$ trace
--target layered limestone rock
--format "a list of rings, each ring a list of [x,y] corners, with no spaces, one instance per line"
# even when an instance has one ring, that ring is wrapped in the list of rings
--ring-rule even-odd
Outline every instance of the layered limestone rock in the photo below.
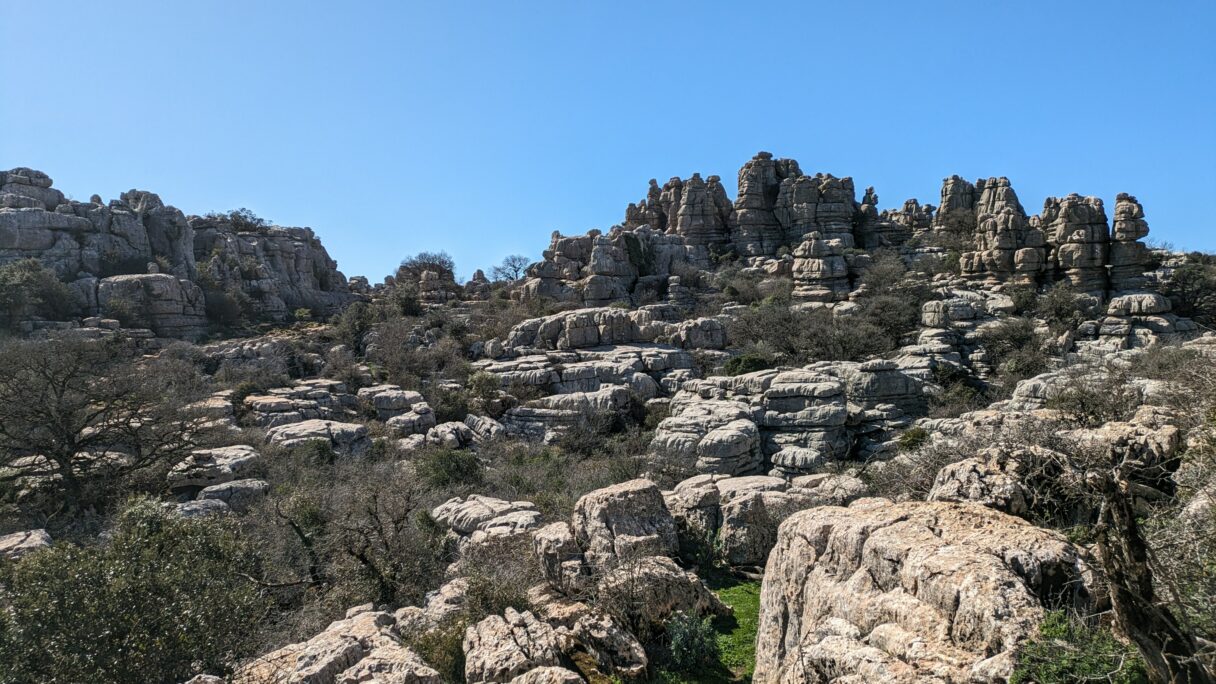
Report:
[[[847,299],[851,288],[849,280],[849,270],[840,242],[826,239],[818,231],[808,233],[803,241],[794,251],[793,273],[794,287],[792,295],[796,301],[828,303]]]
[[[669,305],[653,305],[634,310],[605,307],[579,309],[525,321],[515,326],[503,341],[504,351],[509,354],[517,354],[535,350],[564,350],[636,343],[669,343],[688,349],[721,349],[726,345],[725,327],[715,318],[684,320],[680,310]]]
[[[310,229],[263,226],[235,226],[228,217],[188,217],[149,191],[131,190],[106,204],[95,194],[88,203],[65,199],[46,174],[23,168],[0,173],[0,263],[26,258],[37,258],[76,290],[80,316],[93,316],[105,310],[105,290],[130,288],[126,295],[136,295],[134,284],[106,285],[110,277],[159,275],[181,281],[178,286],[143,283],[148,301],[156,310],[146,326],[166,337],[196,337],[200,329],[204,294],[238,291],[249,297],[258,315],[280,321],[294,308],[308,308],[328,316],[353,300],[344,278]]]
[[[1125,193],[1119,193],[1116,199],[1109,257],[1109,275],[1111,289],[1116,292],[1131,291],[1145,287],[1147,280],[1144,273],[1149,257],[1148,249],[1142,241],[1149,234],[1149,227],[1144,218],[1144,209],[1135,197]]]
[[[418,684],[439,684],[443,681],[438,672],[426,665],[417,653],[403,645],[403,634],[395,616],[390,613],[371,610],[369,605],[348,611],[346,619],[333,622],[322,632],[305,641],[289,645],[257,658],[237,671],[231,680],[237,684],[350,684],[375,681],[411,682]]]
[[[435,521],[445,528],[461,548],[470,543],[477,544],[494,539],[524,534],[539,527],[541,516],[535,505],[526,501],[509,501],[478,495],[473,495],[464,498],[458,497],[450,499],[434,509],[431,514]]]
[[[718,475],[699,475],[679,483],[672,492],[664,492],[664,499],[676,522],[681,554],[694,562],[709,551],[710,544],[732,568],[762,567],[775,541],[779,524],[795,512],[820,506],[843,506],[864,495],[866,490],[865,484],[852,476],[820,474],[796,477],[791,480],[767,476],[729,477]]]
[[[465,681],[472,683],[511,682],[516,677],[542,667],[553,667],[560,664],[561,653],[556,632],[550,625],[540,620],[530,611],[520,612],[508,607],[503,616],[492,615],[466,629],[462,645],[465,656]]]
[[[840,179],[828,174],[809,176],[799,174],[785,177],[781,182],[780,190],[774,206],[773,213],[782,229],[782,246],[793,244],[808,233],[817,232],[826,240],[831,241],[843,249],[853,248],[855,244],[853,229],[858,208],[855,199],[855,191],[851,177]],[[795,171],[798,164],[790,160]],[[763,253],[771,255],[776,251]]]
[[[829,464],[856,455],[869,458],[890,449],[895,433],[927,410],[921,383],[889,360],[863,363],[822,362],[799,369],[773,369],[738,375],[686,381],[670,403],[671,415],[659,424],[649,450],[657,457],[678,459],[695,464],[700,472],[729,475],[750,475],[764,473],[788,477],[815,472]]]
[[[668,278],[683,270],[695,270],[709,265],[709,249],[704,245],[691,242],[681,235],[644,226],[630,230],[618,226],[605,234],[596,230],[582,236],[565,237],[555,231],[548,250],[543,253],[543,260],[529,266],[525,283],[512,295],[525,301],[543,298],[577,302],[586,306],[602,306],[616,302],[631,303],[638,306],[663,300],[667,295]]]
[[[267,442],[287,448],[301,447],[311,443],[318,442],[331,448],[336,452],[342,454],[359,455],[365,452],[371,445],[366,425],[351,423],[343,423],[330,420],[312,419],[274,427],[267,430]]]
[[[761,683],[799,681],[847,682],[999,681],[1011,675],[1018,646],[1036,633],[1048,606],[1064,601],[1087,604],[1094,579],[1085,552],[1069,543],[1061,534],[1037,528],[1020,519],[978,505],[925,502],[893,503],[884,499],[861,499],[846,507],[820,507],[796,513],[781,524],[774,550],[769,556],[762,588],[754,680]]]
[[[297,308],[308,308],[323,318],[333,315],[355,299],[343,274],[310,228],[237,225],[224,216],[190,217],[195,253],[200,274],[220,292],[235,288],[249,296],[258,314],[273,320],[282,320]]]
[[[1109,286],[1106,269],[1110,238],[1107,220],[1102,200],[1095,197],[1082,197],[1074,193],[1061,199],[1050,197],[1045,202],[1040,221],[1048,241],[1053,247],[1051,261],[1063,279],[1079,292],[1091,293],[1103,298]]]
[[[738,174],[738,194],[734,205],[737,228],[732,240],[738,254],[749,256],[771,256],[788,243],[785,232],[774,211],[785,180],[802,176],[798,163],[791,159],[774,159],[770,152],[760,152],[741,168]],[[792,221],[798,212],[787,205],[787,216]],[[792,189],[786,203],[792,206],[793,194]]]
[[[150,273],[139,275],[120,275],[102,279],[97,285],[97,304],[100,311],[120,320],[129,327],[148,328],[158,336],[193,340],[205,336],[207,323],[205,303],[203,291],[191,281],[162,273]]]
[[[331,379],[319,378],[299,381],[288,387],[273,388],[262,394],[252,394],[244,397],[243,404],[248,422],[261,427],[275,427],[310,420],[347,420],[356,416],[359,405],[358,397],[348,393],[345,383]]]

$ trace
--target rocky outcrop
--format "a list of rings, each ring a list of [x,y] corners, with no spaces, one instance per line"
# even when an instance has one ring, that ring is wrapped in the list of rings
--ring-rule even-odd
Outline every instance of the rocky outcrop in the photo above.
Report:
[[[102,279],[97,283],[96,298],[98,310],[121,321],[128,327],[147,328],[162,337],[197,339],[205,335],[207,323],[204,293],[194,282],[161,273],[149,273],[137,275],[120,275]]]
[[[1142,241],[1149,233],[1149,227],[1144,218],[1144,209],[1135,197],[1125,193],[1119,193],[1116,198],[1109,256],[1109,275],[1111,289],[1116,292],[1130,291],[1143,288],[1147,281],[1144,274],[1149,258],[1148,249]]]
[[[890,451],[895,433],[927,410],[921,382],[890,361],[878,360],[864,363],[830,362],[813,364],[801,369],[774,369],[739,375],[686,381],[670,403],[671,415],[659,424],[650,448],[657,457],[676,458],[695,464],[700,472],[730,475],[754,475],[770,470],[771,474],[788,477],[812,473],[830,463],[856,456],[867,458]]]
[[[760,152],[741,168],[738,174],[738,191],[735,207],[737,230],[732,239],[737,253],[750,256],[773,255],[781,247],[787,244],[785,232],[774,211],[785,180],[803,176],[797,162],[791,159],[773,159],[772,153]],[[786,197],[786,212],[790,210],[794,199],[792,191]],[[788,219],[792,221],[796,216],[787,213]]]
[[[794,251],[795,258],[792,267],[794,286],[792,296],[796,301],[809,302],[833,302],[847,300],[851,287],[849,280],[849,267],[844,257],[840,241],[826,240],[818,231],[807,233],[804,240]]]
[[[350,291],[345,277],[310,228],[283,227],[262,225],[238,224],[223,216],[190,217],[194,250],[201,279],[210,284],[212,291],[238,290],[249,297],[259,315],[272,320],[283,320],[297,308],[308,308],[324,319],[335,313],[355,299]]]
[[[525,501],[512,502],[479,495],[472,495],[466,498],[453,498],[435,508],[431,514],[434,520],[449,531],[462,549],[468,543],[477,544],[494,539],[524,534],[540,526],[541,515],[533,503]]]
[[[346,423],[320,419],[312,419],[270,428],[267,432],[267,442],[286,448],[300,447],[314,442],[318,442],[331,448],[336,452],[342,454],[359,455],[365,452],[371,445],[366,425]]]
[[[1102,200],[1095,197],[1082,197],[1074,193],[1062,198],[1047,198],[1040,220],[1049,242],[1053,245],[1051,260],[1063,279],[1079,292],[1093,293],[1103,297],[1108,285],[1106,268],[1109,246],[1109,230]]]
[[[349,611],[345,619],[333,622],[325,630],[306,641],[289,645],[260,657],[238,669],[232,681],[238,684],[354,684],[358,682],[387,681],[421,684],[439,684],[443,681],[437,672],[425,664],[415,652],[403,645],[396,618],[390,613],[370,610],[370,605]]]
[[[550,625],[537,619],[529,610],[522,613],[508,607],[503,616],[493,615],[466,629],[462,645],[465,656],[465,680],[472,683],[511,682],[516,677],[538,668],[559,666],[561,654],[557,634]]]
[[[149,328],[163,337],[196,338],[205,327],[205,296],[218,297],[238,292],[248,297],[259,317],[282,321],[292,309],[304,307],[329,316],[353,299],[344,278],[310,229],[234,223],[229,217],[188,217],[149,191],[131,190],[106,204],[96,194],[88,203],[66,199],[47,175],[23,167],[0,173],[0,263],[33,257],[50,268],[77,293],[78,316],[93,316],[112,309],[111,300],[121,299],[130,304],[121,312],[133,318],[124,324]]]
[[[852,682],[1000,681],[1011,675],[1017,646],[1036,633],[1048,605],[1088,602],[1093,579],[1085,554],[1059,534],[1037,528],[1024,521],[979,505],[915,502],[898,504],[882,499],[860,499],[848,507],[822,507],[796,513],[782,524],[763,579],[754,681],[761,683],[797,681]]]
[[[664,504],[662,493],[651,481],[638,479],[625,482],[592,492],[578,499],[573,516],[572,527],[575,541],[584,552],[584,560],[593,572],[601,572],[611,568],[623,561],[645,556],[674,555],[679,548],[674,520]]]
[[[819,474],[796,477],[791,480],[767,476],[731,477],[716,475],[699,475],[679,483],[672,492],[664,492],[664,499],[676,522],[682,556],[696,562],[705,552],[716,551],[732,568],[762,567],[775,543],[779,524],[795,512],[820,506],[843,506],[864,495],[866,487],[861,481],[851,476]]]
[[[235,445],[219,448],[195,450],[187,458],[173,466],[168,474],[168,485],[173,490],[207,487],[239,479],[256,465],[260,459],[260,454],[253,447],[245,445]]]

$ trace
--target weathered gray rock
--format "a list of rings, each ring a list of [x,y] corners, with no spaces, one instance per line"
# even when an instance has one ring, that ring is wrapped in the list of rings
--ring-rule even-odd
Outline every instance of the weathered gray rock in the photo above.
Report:
[[[16,561],[28,554],[51,545],[51,538],[45,529],[36,529],[17,532],[0,536],[0,556],[11,561]]]
[[[258,462],[260,455],[256,449],[247,445],[234,445],[220,448],[195,450],[181,462],[175,465],[168,474],[168,484],[171,489],[194,487],[206,487],[238,479]]]
[[[560,665],[560,653],[557,633],[546,623],[539,620],[529,611],[520,613],[508,607],[503,616],[490,616],[466,630],[463,642],[466,681],[471,683],[490,682],[509,682],[516,677],[540,667]]]
[[[199,492],[198,500],[220,500],[227,504],[230,509],[237,513],[245,513],[268,493],[270,489],[269,483],[256,479],[241,479],[213,485],[206,487]]]
[[[664,493],[665,502],[676,520],[682,555],[704,553],[706,545],[713,544],[726,562],[735,567],[762,566],[775,542],[779,524],[795,512],[819,506],[841,506],[865,495],[866,487],[861,481],[849,476],[821,474],[797,477],[792,480],[766,476],[730,477],[699,475],[679,483],[673,491]]]
[[[371,446],[366,426],[319,419],[314,419],[270,428],[267,432],[267,442],[289,448],[302,446],[310,442],[319,441],[330,445],[336,452],[354,455],[360,455]]]
[[[101,311],[127,323],[129,327],[149,328],[159,336],[189,339],[197,339],[205,335],[207,324],[203,291],[192,282],[162,273],[150,273],[139,275],[119,275],[101,279],[97,287],[97,302]]]
[[[917,502],[897,504],[881,499],[860,499],[847,508],[823,507],[799,512],[783,522],[767,567],[762,589],[755,681],[760,683],[798,681],[850,682],[855,681],[971,681],[1010,676],[1017,647],[1036,632],[1045,613],[1043,598],[1063,593],[1083,602],[1093,579],[1085,554],[1056,533],[1039,529],[1020,519],[978,505]]]
[[[676,612],[699,616],[729,615],[731,611],[695,574],[683,570],[670,558],[663,556],[648,556],[626,561],[606,573],[597,583],[597,594],[601,600],[618,607],[630,624],[639,625],[648,630],[660,630]]]
[[[625,482],[591,492],[580,498],[576,504],[572,522],[573,534],[580,548],[584,550],[586,563],[595,573],[605,571],[625,560],[644,556],[673,555],[678,551],[678,540],[674,520],[664,504],[662,493],[654,483],[642,478]]]

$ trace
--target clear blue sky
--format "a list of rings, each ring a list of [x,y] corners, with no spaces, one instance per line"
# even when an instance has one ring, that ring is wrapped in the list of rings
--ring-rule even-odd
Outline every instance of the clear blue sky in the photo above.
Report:
[[[882,3],[496,2],[73,2],[0,0],[0,44],[4,45],[5,83],[0,99],[0,168],[30,166],[50,173],[59,188],[81,200],[96,192],[108,199],[131,187],[151,190],[190,214],[244,206],[281,224],[313,226],[345,272],[379,279],[408,253],[444,249],[455,257],[462,277],[513,252],[538,258],[554,229],[570,235],[620,222],[626,204],[643,197],[650,177],[720,174],[733,194],[737,168],[759,149],[798,159],[804,171],[852,175],[860,188],[875,185],[886,208],[913,196],[936,204],[942,176],[1009,176],[1029,213],[1037,213],[1045,196],[1075,192],[1102,196],[1111,208],[1116,193],[1127,190],[1141,198],[1155,238],[1186,248],[1216,249],[1216,2],[888,2]]]

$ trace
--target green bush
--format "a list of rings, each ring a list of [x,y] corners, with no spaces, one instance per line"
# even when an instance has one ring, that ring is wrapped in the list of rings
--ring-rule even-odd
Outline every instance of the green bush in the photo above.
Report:
[[[458,485],[475,485],[482,481],[484,468],[475,453],[468,451],[438,448],[425,450],[417,456],[414,462],[419,477],[431,486],[436,488]]]
[[[901,434],[897,441],[898,446],[900,450],[906,452],[915,450],[929,441],[930,436],[927,430],[921,427],[912,427]]]
[[[1086,681],[1109,682],[1113,684],[1137,684],[1149,682],[1144,665],[1135,649],[1118,641],[1109,630],[1100,626],[1091,626],[1080,620],[1071,618],[1063,611],[1054,611],[1049,613],[1041,624],[1039,635],[1024,645],[1015,671],[1010,680],[1010,684],[1061,684]]]
[[[682,672],[695,672],[718,661],[720,654],[716,631],[713,626],[711,619],[681,612],[669,619],[666,625],[666,630],[669,642],[669,661],[671,669]]]
[[[30,555],[18,563],[0,566],[0,659],[0,682],[181,682],[200,671],[221,672],[232,659],[246,654],[248,632],[264,617],[268,606],[257,585],[247,577],[255,572],[251,549],[241,541],[230,522],[211,519],[184,519],[164,510],[159,503],[143,500],[130,505],[121,516],[108,543],[80,548],[64,543]]]
[[[70,315],[74,308],[70,289],[58,279],[54,271],[45,267],[36,259],[31,258],[12,262],[0,266],[0,314],[3,318],[0,323],[3,327],[14,327],[25,318],[31,316],[53,319],[63,319]]]
[[[772,367],[772,361],[769,359],[757,354],[744,354],[730,359],[723,365],[723,370],[726,375],[732,376],[744,374],[762,370]]]

